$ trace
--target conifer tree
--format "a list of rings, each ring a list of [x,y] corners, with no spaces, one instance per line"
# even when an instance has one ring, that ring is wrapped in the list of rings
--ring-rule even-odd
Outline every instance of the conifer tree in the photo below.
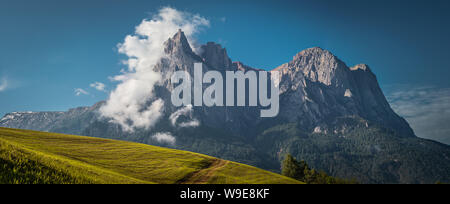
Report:
[[[282,175],[299,180],[302,177],[303,173],[303,169],[300,168],[300,165],[292,155],[288,154],[285,158],[282,165]]]

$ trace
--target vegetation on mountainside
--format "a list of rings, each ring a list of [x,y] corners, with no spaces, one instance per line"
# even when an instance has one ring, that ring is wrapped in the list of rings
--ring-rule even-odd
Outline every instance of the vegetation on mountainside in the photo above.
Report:
[[[282,164],[282,175],[293,178],[300,181],[304,182],[308,184],[357,184],[356,180],[348,180],[337,178],[332,177],[327,175],[324,171],[317,171],[308,167],[307,163],[303,160],[299,162],[291,155],[287,154]]]
[[[265,130],[257,137],[256,143],[259,147],[269,149],[269,157],[282,162],[286,154],[290,154],[299,161],[304,159],[310,168],[317,170],[323,170],[328,175],[339,178],[354,179],[361,183],[422,183],[433,184],[439,181],[448,183],[450,179],[450,149],[448,145],[416,137],[405,138],[388,129],[383,128],[376,125],[355,119],[349,121],[345,117],[336,124],[330,124],[331,129],[326,132],[310,133],[306,130],[301,129],[299,125],[295,123],[281,124]]]

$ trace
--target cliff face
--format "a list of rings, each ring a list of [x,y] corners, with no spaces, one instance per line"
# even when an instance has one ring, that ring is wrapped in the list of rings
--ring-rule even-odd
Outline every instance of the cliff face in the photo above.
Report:
[[[300,121],[307,127],[315,126],[324,129],[329,128],[327,122],[337,117],[348,116],[358,116],[393,130],[406,137],[413,137],[414,133],[405,120],[399,116],[392,110],[380,88],[375,75],[373,74],[368,66],[363,64],[350,68],[328,51],[317,47],[305,50],[297,54],[291,62],[282,65],[274,70],[282,73],[282,78],[280,84],[280,88],[282,95],[282,117],[286,117],[290,121]]]
[[[203,62],[203,72],[213,70],[221,72],[225,76],[225,71],[259,71],[240,62],[232,62],[225,48],[211,42],[200,47],[200,53],[194,53],[183,32],[179,31],[165,43],[165,56],[153,69],[162,75],[162,81],[155,87],[154,95],[164,101],[163,116],[151,130],[139,129],[131,133],[123,131],[119,125],[110,123],[108,119],[100,117],[98,111],[103,101],[91,107],[78,108],[65,112],[11,113],[0,119],[0,126],[5,127],[40,130],[126,140],[157,145],[166,145],[151,139],[152,135],[159,132],[171,133],[176,139],[176,144],[172,147],[206,154],[253,165],[275,171],[279,170],[279,162],[285,153],[291,153],[299,159],[304,159],[314,167],[333,175],[345,178],[354,178],[367,183],[432,183],[436,181],[450,181],[450,148],[445,145],[417,138],[406,121],[395,113],[391,108],[380,88],[376,77],[368,66],[363,64],[349,67],[330,52],[317,47],[305,50],[295,55],[291,61],[270,71],[281,73],[277,84],[280,89],[280,112],[276,118],[260,118],[260,110],[264,107],[174,107],[171,102],[171,91],[175,88],[170,79],[174,71],[185,70],[193,76],[194,63]],[[416,152],[412,157],[408,152]]]
[[[303,51],[294,56],[293,60],[274,69],[270,72],[278,71],[282,75],[279,83],[280,93],[280,113],[276,120],[288,122],[298,122],[306,129],[312,131],[317,128],[326,129],[333,129],[329,122],[339,117],[350,116],[357,116],[395,131],[405,137],[414,137],[414,133],[405,120],[397,115],[390,107],[378,84],[376,77],[367,65],[360,65],[350,68],[330,52],[321,48],[315,47]],[[220,72],[229,71],[240,71],[259,70],[245,65],[240,62],[232,62],[227,53],[226,49],[217,44],[210,42],[200,47],[202,52],[199,56],[193,53],[184,34],[180,31],[173,38],[168,40],[166,44],[166,51],[169,60],[163,60],[157,67],[164,77],[163,84],[168,91],[174,89],[170,82],[170,77],[175,70],[187,70],[193,77],[193,64],[197,62],[204,63],[203,71],[215,70]],[[263,122],[257,112],[263,107],[216,107],[210,108],[194,107],[194,112],[204,124],[215,127],[226,128],[236,133],[246,132]],[[169,94],[167,91],[162,98],[166,101],[167,114],[176,111],[176,107],[171,107]]]

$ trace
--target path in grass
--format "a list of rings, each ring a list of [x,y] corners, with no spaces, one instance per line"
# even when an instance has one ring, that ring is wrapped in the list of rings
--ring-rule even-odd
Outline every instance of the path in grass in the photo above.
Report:
[[[217,159],[213,161],[210,165],[203,169],[192,173],[192,174],[187,175],[185,178],[181,179],[178,183],[183,184],[206,184],[215,173],[218,170],[226,166],[229,162],[224,160]]]

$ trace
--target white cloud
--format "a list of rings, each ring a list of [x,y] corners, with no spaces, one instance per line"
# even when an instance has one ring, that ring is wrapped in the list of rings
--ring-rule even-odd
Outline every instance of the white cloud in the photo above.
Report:
[[[176,124],[176,122],[180,116],[184,116],[191,115],[193,111],[193,108],[191,104],[188,105],[178,110],[170,115],[169,120],[170,120],[172,125],[175,126]]]
[[[74,91],[76,96],[87,95],[89,95],[89,93],[83,89],[79,88],[76,88]]]
[[[8,87],[8,82],[6,78],[4,78],[0,80],[0,92],[5,91]]]
[[[105,87],[106,89],[106,85],[100,82],[95,82],[91,84],[90,83],[90,87],[97,89],[95,90],[106,92]]]
[[[223,17],[221,18],[220,19],[221,22],[226,22],[227,20],[227,18],[225,17]]]
[[[157,133],[151,137],[153,139],[159,142],[160,143],[166,143],[171,145],[175,145],[176,141],[176,138],[168,132],[160,132],[162,133]]]
[[[181,127],[196,127],[200,125],[200,122],[196,119],[192,119],[193,115],[193,106],[190,104],[178,110],[170,115],[169,119],[171,123],[173,126],[177,126],[177,120],[178,120],[180,116],[185,116],[193,120],[190,121],[187,121],[179,123],[178,126]]]
[[[404,85],[402,86],[395,87],[390,91],[388,91],[387,97],[393,109],[401,116],[405,118],[419,137],[435,140],[443,143],[450,144],[450,127],[447,122],[450,121],[450,88],[422,87]]]
[[[132,131],[136,128],[143,128],[148,129],[152,127],[161,116],[164,105],[164,101],[154,97],[153,88],[161,79],[160,73],[155,71],[154,67],[160,59],[164,57],[164,42],[174,35],[175,35],[179,28],[183,30],[186,36],[191,43],[194,41],[192,36],[199,31],[200,27],[205,26],[209,26],[209,21],[201,16],[179,11],[170,7],[166,7],[159,10],[159,13],[151,19],[145,19],[136,27],[135,34],[126,36],[124,42],[118,45],[119,52],[128,56],[128,59],[124,63],[129,69],[121,71],[121,74],[111,78],[115,81],[121,82],[110,94],[109,98],[106,103],[100,110],[101,114],[105,117],[110,118],[112,122],[120,124],[125,131]]]
[[[183,122],[178,125],[181,127],[197,127],[201,124],[200,123],[197,119],[194,119],[194,120],[186,122]]]

